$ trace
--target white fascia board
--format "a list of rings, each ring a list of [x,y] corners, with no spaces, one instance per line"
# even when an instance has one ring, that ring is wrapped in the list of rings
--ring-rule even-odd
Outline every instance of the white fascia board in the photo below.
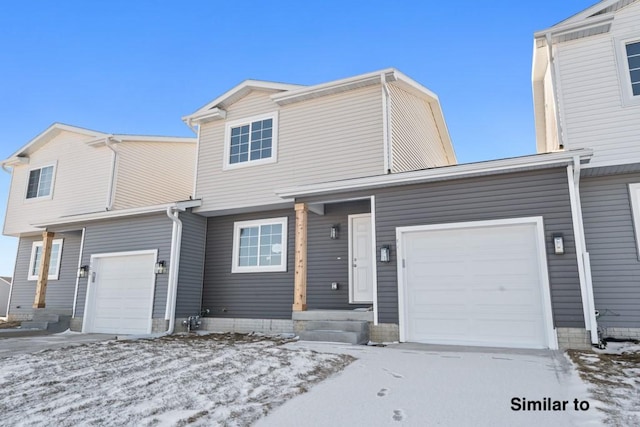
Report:
[[[587,8],[582,11],[575,14],[552,27],[550,29],[554,28],[568,25],[580,22],[600,11],[601,11],[611,6],[620,1],[621,0],[603,0],[596,4]]]
[[[573,21],[556,25],[546,29],[538,31],[534,33],[534,39],[544,39],[549,32],[554,37],[571,32],[584,29],[595,26],[601,25],[611,21],[614,19],[614,13],[609,13],[582,20],[578,22]]]
[[[593,154],[592,150],[583,149],[577,150],[541,154],[458,165],[448,166],[424,170],[383,175],[317,184],[286,189],[276,191],[276,195],[282,198],[292,198],[344,191],[363,190],[373,188],[456,179],[475,176],[505,173],[521,170],[536,169],[565,165],[573,162],[574,157],[578,156],[582,162],[588,162]]]
[[[196,143],[198,138],[192,137],[182,137],[160,136],[131,135],[123,134],[116,134],[112,136],[121,142],[158,142],[181,143]]]
[[[182,117],[182,120],[189,125],[193,123],[197,124],[226,118],[226,111],[219,108],[215,107],[207,110],[195,113],[189,116]]]
[[[173,207],[183,211],[189,208],[201,206],[201,199],[196,200],[181,201],[172,203],[135,208],[101,212],[71,216],[67,217],[54,219],[42,223],[30,224],[34,227],[39,228],[46,228],[51,226],[64,225],[100,220],[141,215],[166,211],[167,208]]]

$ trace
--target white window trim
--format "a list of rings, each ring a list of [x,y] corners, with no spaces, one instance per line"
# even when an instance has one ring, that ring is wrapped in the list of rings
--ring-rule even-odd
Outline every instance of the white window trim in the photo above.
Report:
[[[43,248],[43,241],[36,241],[38,242],[33,242],[29,265],[28,274],[27,280],[38,280],[38,275],[31,275],[32,270],[33,272],[36,250],[38,247]],[[61,259],[62,258],[63,242],[64,239],[53,239],[52,246],[57,244],[61,247],[58,253],[58,257],[56,269],[56,275],[48,275],[48,280],[58,280],[60,271]]]
[[[35,201],[48,200],[53,198],[53,195],[55,186],[55,182],[57,167],[57,162],[51,164],[47,164],[31,168],[27,172],[25,183],[24,196],[25,202],[31,202]],[[31,172],[35,170],[42,169],[49,167],[53,167],[52,173],[51,188],[48,196],[38,196],[31,198],[27,198],[28,192],[29,180]]]
[[[267,272],[287,272],[287,229],[288,217],[280,217],[274,218],[255,220],[234,222],[234,229],[232,259],[232,273],[244,273]],[[239,266],[240,235],[240,229],[245,228],[271,224],[278,224],[282,225],[282,253],[280,265],[266,266]]]
[[[640,260],[640,183],[629,183],[629,189],[632,212],[632,216],[635,234],[636,245],[637,255]]]
[[[636,37],[621,38],[617,38],[614,40],[615,46],[617,65],[618,73],[620,82],[620,86],[622,101],[623,106],[635,106],[640,105],[640,95],[633,96],[632,87],[626,52],[626,44],[640,42],[640,36],[634,36]]]
[[[278,112],[276,111],[267,114],[255,116],[227,122],[225,125],[223,170],[231,170],[241,168],[268,164],[277,162],[278,134]],[[231,140],[231,129],[240,126],[265,119],[272,119],[272,154],[270,158],[267,158],[255,160],[249,160],[245,162],[231,164],[229,161]]]

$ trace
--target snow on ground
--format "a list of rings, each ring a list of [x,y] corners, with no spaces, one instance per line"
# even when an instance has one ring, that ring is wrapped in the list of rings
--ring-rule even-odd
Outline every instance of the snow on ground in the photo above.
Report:
[[[609,342],[606,348],[592,352],[580,351],[569,351],[570,356],[579,371],[582,378],[589,383],[589,390],[594,399],[600,402],[599,408],[605,415],[604,421],[607,425],[624,426],[640,426],[640,345],[636,343]]]
[[[292,349],[283,347],[284,340],[275,340],[262,337],[226,334],[129,341],[107,341],[4,358],[0,366],[0,412],[2,425],[21,426],[45,425],[68,426],[88,425],[117,426],[248,425],[295,395],[305,392],[314,384],[342,369],[353,360],[349,355],[322,354],[306,349]]]

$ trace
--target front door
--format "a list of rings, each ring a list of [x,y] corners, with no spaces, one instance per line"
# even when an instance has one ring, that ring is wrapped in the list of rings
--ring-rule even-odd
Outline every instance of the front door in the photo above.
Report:
[[[350,303],[371,303],[373,300],[373,272],[372,233],[371,214],[349,215],[349,254],[350,262],[349,281]]]

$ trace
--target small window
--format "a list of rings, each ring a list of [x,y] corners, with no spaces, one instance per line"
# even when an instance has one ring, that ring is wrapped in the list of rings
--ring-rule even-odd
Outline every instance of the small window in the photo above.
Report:
[[[53,182],[54,166],[48,166],[31,170],[29,174],[26,198],[29,199],[51,197]]]
[[[48,280],[58,280],[61,258],[63,239],[55,239],[52,243],[51,255],[50,259]],[[43,241],[34,242],[32,246],[32,250],[29,267],[28,280],[37,280],[39,272],[41,259],[42,259]]]
[[[259,164],[275,162],[276,158],[276,145],[277,119],[275,114],[266,116],[256,117],[250,119],[228,123],[226,127],[225,138],[225,169]]]
[[[233,260],[232,273],[253,272],[286,272],[287,252],[287,217],[261,220],[236,222],[234,228]]]
[[[640,96],[640,41],[632,43],[627,43],[625,47],[626,47],[626,54],[631,86],[633,96]]]
[[[636,106],[640,104],[640,38],[636,38],[616,39],[616,53],[618,73],[622,98],[622,104],[625,106]]]

